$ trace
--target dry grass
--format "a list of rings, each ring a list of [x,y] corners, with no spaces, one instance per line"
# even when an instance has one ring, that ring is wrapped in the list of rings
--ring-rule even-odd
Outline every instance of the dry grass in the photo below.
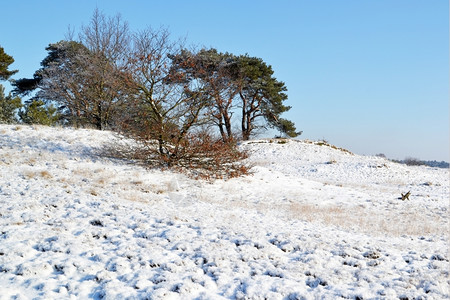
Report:
[[[303,142],[310,144],[312,144],[320,146],[324,146],[329,147],[336,150],[353,155],[354,155],[352,152],[344,148],[338,147],[329,143],[327,143],[329,142],[324,140],[318,141],[303,140]]]
[[[25,170],[22,175],[27,179],[31,179],[36,177],[36,172],[31,170]]]
[[[46,179],[50,179],[54,177],[46,170],[41,170],[43,171],[39,171],[39,175],[42,177]]]
[[[26,164],[30,166],[34,166],[37,162],[37,160],[33,157],[29,158],[25,161]]]
[[[109,183],[109,179],[111,178],[105,176],[101,176],[95,179],[95,181],[96,184],[103,186]]]
[[[53,176],[49,171],[45,170],[39,170],[29,169],[24,171],[23,170],[22,177],[23,175],[26,179],[41,178],[48,179],[52,179],[53,177]]]
[[[396,236],[409,235],[416,236],[442,233],[442,229],[446,222],[443,218],[436,216],[426,216],[417,211],[373,211],[360,206],[350,207],[324,206],[302,203],[291,203],[287,209],[287,211],[290,217],[310,222],[318,222],[330,226],[334,226],[349,230],[353,230],[378,235],[386,235]]]
[[[143,181],[141,180],[134,180],[129,183],[132,185],[142,185],[143,183]]]
[[[330,225],[334,223],[337,219],[341,219],[345,213],[344,209],[336,206],[322,206],[310,204],[300,203],[290,203],[288,210],[292,217],[299,218],[306,221],[311,222],[316,220],[319,218],[327,224]]]
[[[76,175],[82,177],[86,177],[91,178],[92,176],[93,170],[91,168],[79,167],[77,168],[73,168],[71,171],[72,175]]]
[[[139,191],[131,190],[124,190],[126,191],[121,191],[119,195],[120,198],[128,201],[135,202],[147,203],[151,201],[149,200],[155,200],[153,197],[149,196],[149,194]]]
[[[0,164],[8,165],[12,165],[11,164],[18,166],[17,165],[23,164],[22,157],[15,152],[11,150],[8,149],[7,151],[1,151],[0,156]],[[0,148],[0,150],[7,150],[5,149],[4,149]]]

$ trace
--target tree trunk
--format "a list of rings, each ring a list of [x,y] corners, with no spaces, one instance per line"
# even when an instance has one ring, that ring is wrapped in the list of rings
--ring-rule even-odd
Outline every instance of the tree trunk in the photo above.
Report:
[[[227,139],[228,141],[233,138],[231,127],[231,118],[227,112],[223,117],[224,119],[225,126],[227,133]]]
[[[224,127],[224,125],[221,121],[223,120],[220,120],[218,125],[220,134],[221,134],[222,140],[225,143],[227,141],[227,137],[223,127]]]
[[[241,129],[242,133],[242,139],[245,140],[249,140],[249,127],[247,126],[251,125],[246,121],[247,119],[247,112],[245,108],[245,106],[243,106],[242,111]]]
[[[100,102],[97,106],[97,113],[95,117],[95,125],[98,130],[102,130],[102,108]]]

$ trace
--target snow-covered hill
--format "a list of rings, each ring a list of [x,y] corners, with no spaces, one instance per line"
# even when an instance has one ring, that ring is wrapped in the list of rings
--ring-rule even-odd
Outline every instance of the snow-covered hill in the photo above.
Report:
[[[449,297],[449,259],[448,246],[449,170],[426,167],[410,167],[390,162],[381,158],[360,156],[326,145],[304,141],[261,140],[244,143],[242,147],[249,151],[253,174],[245,177],[211,182],[197,181],[169,171],[147,170],[122,161],[100,156],[102,145],[116,141],[114,135],[108,132],[8,125],[0,125],[0,299],[128,299],[335,299],[444,299]],[[411,191],[410,200],[399,200],[400,194]]]

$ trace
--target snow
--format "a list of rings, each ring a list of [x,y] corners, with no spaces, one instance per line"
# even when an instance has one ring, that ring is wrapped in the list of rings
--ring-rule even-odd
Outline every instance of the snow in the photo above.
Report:
[[[170,171],[148,169],[101,155],[103,146],[118,141],[111,132],[35,126],[0,125],[0,299],[315,299],[319,298],[376,299],[449,299],[449,257],[448,246],[449,170],[421,166],[413,167],[394,163],[382,158],[355,155],[338,148],[307,141],[259,140],[242,143],[241,147],[249,152],[248,162],[252,166],[252,174],[244,177],[210,182],[192,179]],[[410,200],[399,200],[400,194],[411,190]]]

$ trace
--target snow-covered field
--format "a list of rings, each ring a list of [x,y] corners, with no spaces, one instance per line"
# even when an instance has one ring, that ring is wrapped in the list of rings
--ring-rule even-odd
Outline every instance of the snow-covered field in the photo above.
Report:
[[[329,299],[449,299],[449,170],[426,167],[408,167],[376,157],[359,156],[325,145],[304,141],[260,140],[245,143],[241,146],[249,151],[253,174],[245,177],[211,182],[197,181],[169,171],[149,170],[121,161],[99,156],[102,145],[115,142],[110,132],[7,125],[0,125],[0,299]],[[411,191],[410,200],[399,200],[400,194]]]

